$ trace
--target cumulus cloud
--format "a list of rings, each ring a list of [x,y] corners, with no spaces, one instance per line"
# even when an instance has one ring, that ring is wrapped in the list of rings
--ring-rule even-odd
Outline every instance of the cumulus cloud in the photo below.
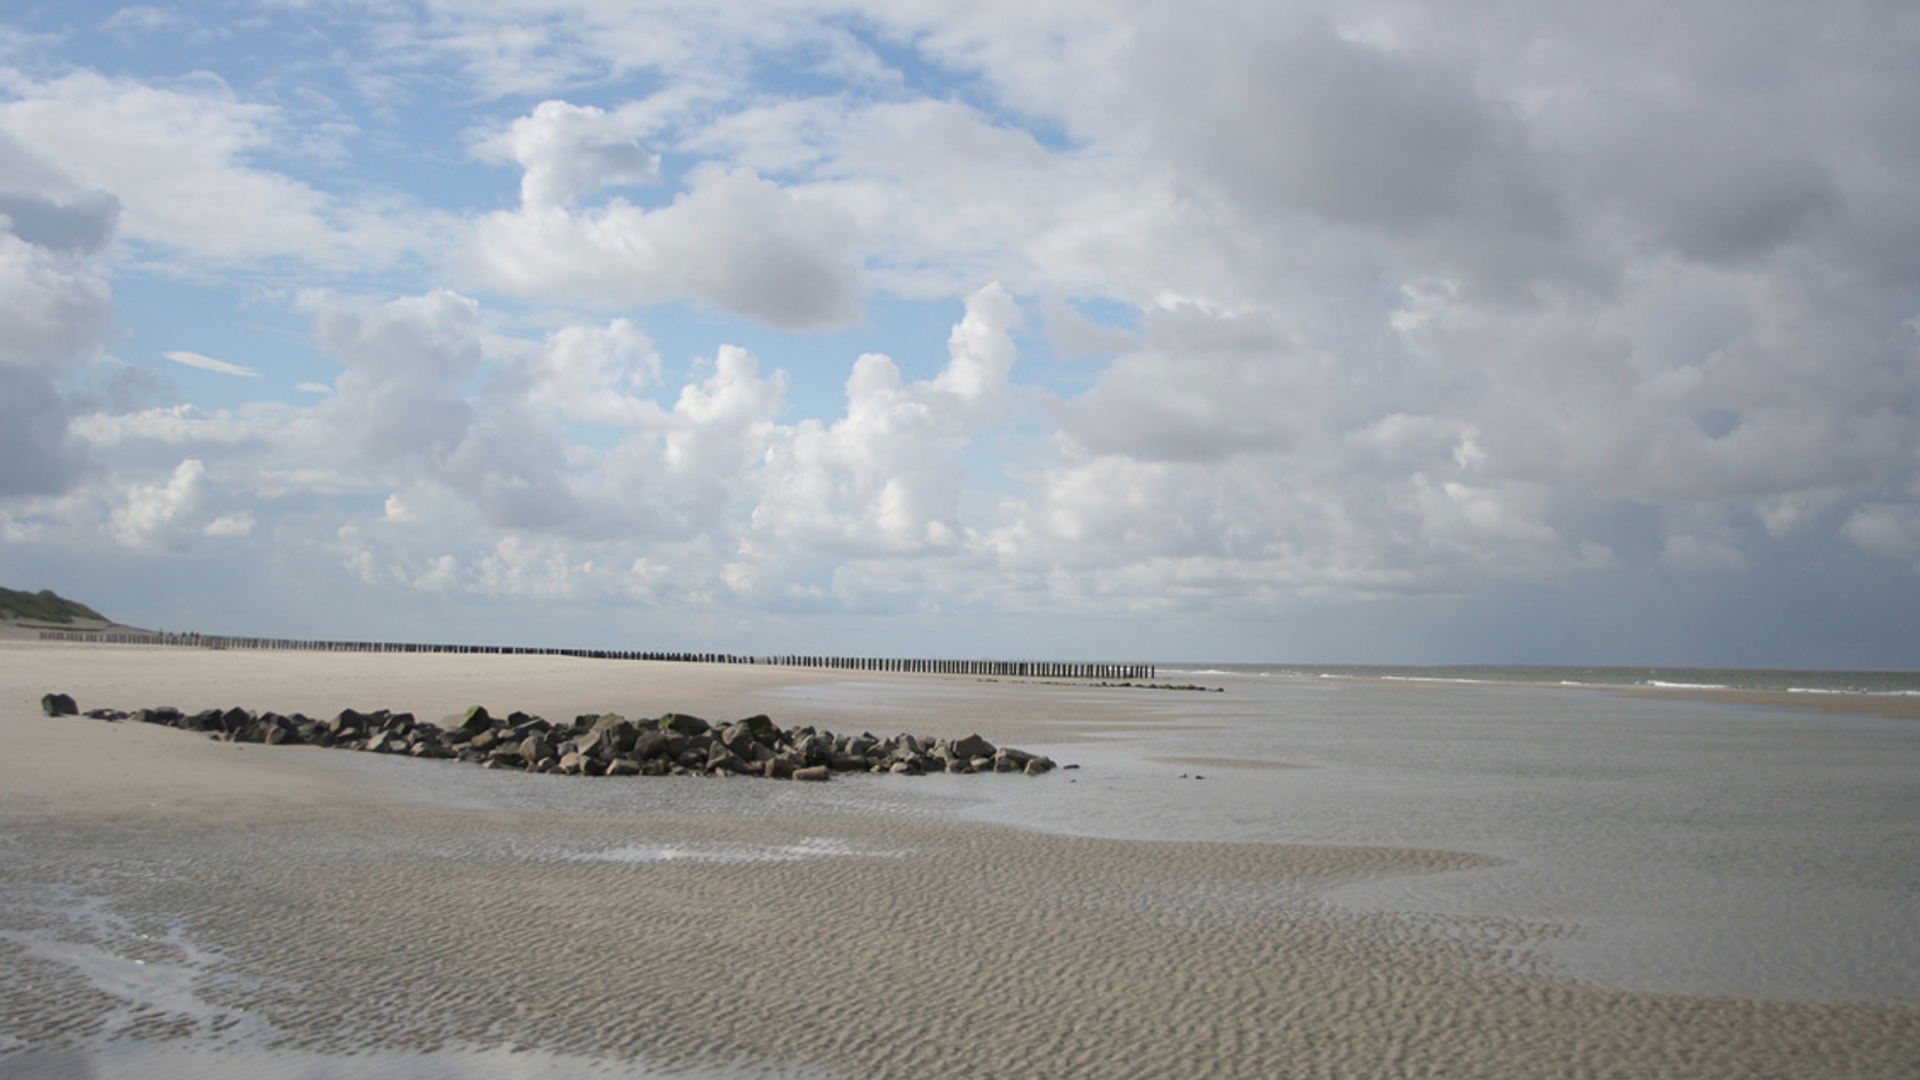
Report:
[[[661,378],[660,358],[650,338],[633,321],[620,317],[603,326],[567,325],[551,334],[542,348],[525,352],[521,372],[524,382],[508,392],[523,395],[528,404],[568,418],[623,426],[652,421],[661,413],[651,398],[640,396]]]
[[[251,518],[243,514],[220,517],[214,515],[215,493],[203,461],[187,458],[179,463],[165,482],[132,485],[126,492],[123,504],[113,511],[111,529],[116,539],[127,547],[144,550],[177,550],[194,534],[221,536],[243,535],[252,529]]]
[[[347,368],[336,381],[335,393],[319,405],[323,419],[346,436],[368,476],[402,479],[428,479],[449,485],[472,499],[490,523],[508,526],[561,525],[580,513],[564,477],[561,449],[552,426],[514,400],[494,400],[481,393],[483,364],[497,339],[484,328],[479,303],[444,289],[380,304],[322,301],[314,316],[316,341]]]
[[[473,243],[478,275],[486,284],[523,295],[615,306],[687,298],[702,300],[734,313],[788,328],[846,323],[857,315],[860,296],[860,265],[852,221],[830,205],[797,196],[749,169],[701,167],[669,205],[649,210],[617,197],[600,206],[575,209],[565,205],[577,196],[635,173],[638,161],[598,133],[597,116],[562,102],[549,102],[517,124],[509,140],[525,169],[520,209],[489,214],[476,224]]]
[[[515,120],[506,134],[490,142],[487,149],[507,154],[522,166],[521,199],[523,206],[562,206],[607,187],[642,183],[657,178],[657,159],[640,145],[637,136],[645,127],[630,116],[610,115],[603,109],[555,100],[541,103],[532,114]]]
[[[466,437],[474,419],[467,393],[480,371],[483,356],[480,311],[477,302],[444,289],[379,305],[323,301],[314,318],[315,337],[320,346],[344,365],[333,396],[322,404],[324,414],[346,431],[362,459],[371,466],[407,467],[444,461]]]
[[[950,334],[948,362],[932,380],[907,384],[889,356],[865,354],[855,362],[845,386],[846,414],[830,424],[811,419],[801,421],[769,452],[767,486],[752,518],[756,529],[789,544],[844,553],[879,554],[953,550],[964,539],[959,500],[967,473],[958,455],[975,433],[999,419],[998,410],[1016,355],[1009,333],[1019,322],[1019,309],[1003,289],[991,285],[969,296],[966,313]]]

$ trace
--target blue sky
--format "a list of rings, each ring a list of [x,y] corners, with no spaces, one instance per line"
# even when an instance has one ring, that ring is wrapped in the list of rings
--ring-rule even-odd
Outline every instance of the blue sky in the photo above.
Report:
[[[1166,659],[1920,666],[1920,73],[1920,20],[1902,3],[1593,5],[1132,3],[365,3],[16,6],[0,17],[0,582],[68,593],[135,624],[210,632],[727,650]]]

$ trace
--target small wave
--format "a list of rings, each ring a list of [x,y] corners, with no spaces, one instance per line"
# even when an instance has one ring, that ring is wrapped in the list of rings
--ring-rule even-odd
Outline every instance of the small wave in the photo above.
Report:
[[[1848,688],[1837,688],[1787,687],[1785,692],[1791,694],[1830,695],[1854,695],[1876,697],[1899,697],[1920,696],[1920,690],[1903,689],[1899,690],[1871,690]]]

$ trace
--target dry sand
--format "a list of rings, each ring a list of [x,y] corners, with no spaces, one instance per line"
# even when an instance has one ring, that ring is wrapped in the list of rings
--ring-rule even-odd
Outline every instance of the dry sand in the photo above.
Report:
[[[1474,866],[1478,856],[1410,850],[1089,840],[955,822],[941,816],[844,813],[824,794],[777,815],[503,811],[410,802],[327,760],[335,751],[228,746],[176,731],[38,715],[41,692],[66,690],[86,706],[243,706],[315,713],[386,706],[436,718],[476,702],[569,719],[576,711],[770,713],[782,721],[1045,742],[1152,720],[1149,715],[1086,714],[1069,689],[1006,684],[983,691],[992,708],[971,716],[844,717],[845,695],[806,699],[845,674],[536,658],[355,656],[0,644],[0,1055],[117,1038],[189,1038],[211,1047],[249,1037],[341,1055],[374,1048],[521,1047],[680,1067],[730,1063],[746,1073],[851,1077],[1914,1077],[1920,1057],[1920,1010],[1621,994],[1562,981],[1532,963],[1537,928],[1486,921],[1469,934],[1439,934],[1412,917],[1349,913],[1320,899],[1324,889],[1362,877]],[[44,947],[52,939],[74,952],[192,967],[192,1008],[151,1000],[133,1006]],[[775,781],[571,781],[554,783],[657,783],[710,792]],[[76,919],[92,903],[110,917]]]

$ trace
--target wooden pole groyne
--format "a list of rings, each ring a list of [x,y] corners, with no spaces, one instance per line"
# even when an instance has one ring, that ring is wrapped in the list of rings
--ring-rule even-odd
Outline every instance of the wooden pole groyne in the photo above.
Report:
[[[760,656],[723,653],[399,642],[343,641],[124,631],[41,630],[39,640],[115,644],[172,646],[220,649],[287,650],[356,653],[447,654],[557,656],[596,659],[761,665],[887,673],[957,675],[989,677],[1127,680],[1156,678],[1155,664],[1123,662],[1031,661],[972,659],[930,659],[785,655]]]

